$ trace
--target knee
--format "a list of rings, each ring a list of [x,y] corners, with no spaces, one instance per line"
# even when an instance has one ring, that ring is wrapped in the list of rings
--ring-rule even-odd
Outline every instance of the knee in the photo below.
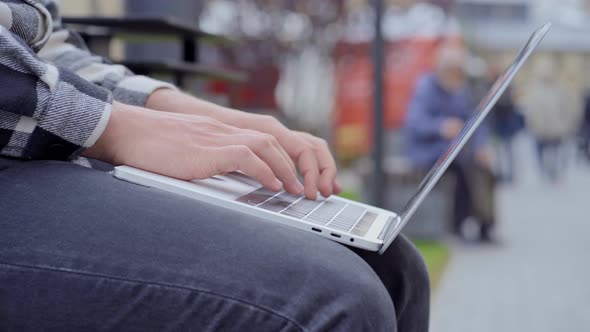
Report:
[[[406,238],[400,235],[394,242],[388,252],[387,256],[393,255],[397,256],[396,260],[399,264],[398,268],[406,273],[408,277],[425,286],[429,285],[430,282],[428,270],[426,264],[422,255],[415,246],[415,245]]]
[[[396,331],[396,317],[393,303],[385,287],[379,278],[367,263],[348,249],[338,245],[312,260],[312,273],[307,276],[309,288],[306,293],[310,304],[308,310],[316,311],[309,321],[310,331]]]
[[[399,320],[410,311],[414,313],[424,313],[428,314],[430,303],[430,279],[427,267],[421,254],[413,244],[403,236],[399,236],[383,255],[382,260],[389,265],[386,269],[390,275],[398,284],[391,286],[396,288],[389,291],[398,291],[395,295],[394,301]]]

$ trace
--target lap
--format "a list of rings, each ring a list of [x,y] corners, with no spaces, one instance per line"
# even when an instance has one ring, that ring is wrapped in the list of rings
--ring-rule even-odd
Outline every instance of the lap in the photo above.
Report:
[[[61,162],[5,162],[0,167],[0,244],[0,288],[12,286],[3,293],[13,295],[0,297],[0,317],[30,315],[34,309],[37,316],[30,324],[43,319],[61,323],[83,315],[72,327],[91,326],[92,322],[102,322],[104,327],[150,321],[150,328],[163,329],[171,322],[186,328],[184,324],[221,329],[235,328],[236,319],[253,326],[265,321],[270,330],[298,330],[312,327],[338,327],[338,317],[345,317],[352,305],[365,323],[391,327],[396,323],[392,302],[379,278],[366,262],[346,247],[310,234],[156,190],[122,182],[104,173]]]

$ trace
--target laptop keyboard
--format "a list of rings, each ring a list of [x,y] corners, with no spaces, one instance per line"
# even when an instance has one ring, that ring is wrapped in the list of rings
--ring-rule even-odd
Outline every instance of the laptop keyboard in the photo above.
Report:
[[[237,201],[250,205],[259,207],[266,210],[282,214],[318,225],[327,226],[344,232],[348,232],[352,231],[355,235],[364,235],[370,227],[366,222],[359,223],[360,220],[370,220],[370,225],[375,220],[377,215],[360,206],[336,200],[329,199],[312,201],[299,196],[290,194],[286,192],[274,193],[264,188],[260,188],[237,199]]]

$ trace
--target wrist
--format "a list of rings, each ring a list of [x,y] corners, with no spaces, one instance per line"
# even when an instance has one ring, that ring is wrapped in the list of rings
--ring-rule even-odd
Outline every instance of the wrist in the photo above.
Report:
[[[81,154],[82,156],[107,162],[107,163],[116,164],[116,144],[119,139],[121,130],[129,112],[132,107],[118,102],[113,102],[111,114],[106,127],[102,134],[93,146],[87,149]]]

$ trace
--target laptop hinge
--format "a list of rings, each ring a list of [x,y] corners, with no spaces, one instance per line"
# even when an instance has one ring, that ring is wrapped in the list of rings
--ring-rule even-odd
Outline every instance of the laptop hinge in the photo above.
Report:
[[[378,237],[379,240],[384,240],[385,237],[388,233],[390,229],[394,223],[393,221],[394,217],[392,216],[390,216],[387,221],[385,227],[384,226]],[[396,217],[395,219],[397,219]]]

